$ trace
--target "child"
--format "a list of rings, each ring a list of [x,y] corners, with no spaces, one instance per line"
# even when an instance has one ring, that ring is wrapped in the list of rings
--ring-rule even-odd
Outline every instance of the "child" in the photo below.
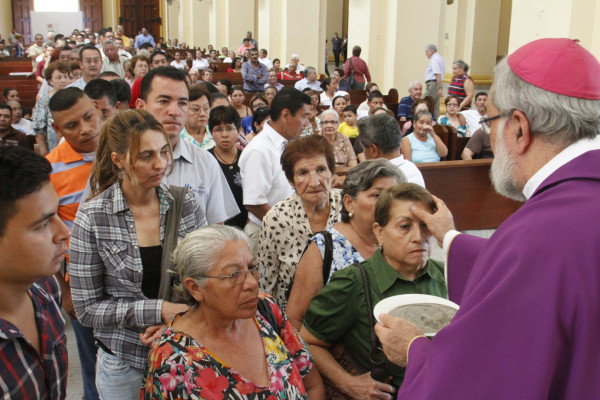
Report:
[[[346,136],[350,138],[356,138],[359,134],[357,126],[357,108],[353,105],[347,105],[343,110],[343,114],[344,122],[339,125],[338,131]]]

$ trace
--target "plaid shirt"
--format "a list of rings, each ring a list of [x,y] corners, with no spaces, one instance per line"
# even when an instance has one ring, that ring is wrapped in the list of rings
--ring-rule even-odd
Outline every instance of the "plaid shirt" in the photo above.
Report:
[[[162,323],[161,317],[162,299],[148,299],[141,291],[143,269],[135,227],[133,214],[129,208],[121,190],[120,183],[116,182],[111,187],[82,205],[75,219],[72,237],[70,242],[71,262],[69,267],[73,302],[80,324],[94,328],[94,336],[131,367],[141,370],[145,369],[149,347],[143,345],[139,339],[139,334],[149,326]],[[179,240],[199,227],[206,225],[206,220],[192,192],[188,190],[184,203],[178,233]],[[166,224],[166,213],[173,198],[165,184],[156,188],[160,202],[160,239],[163,244]]]
[[[64,399],[66,395],[67,366],[68,362],[66,340],[64,329],[64,319],[60,310],[60,290],[56,278],[51,277],[35,282],[28,291],[34,305],[36,324],[38,328],[41,349],[41,355],[14,325],[4,319],[0,319],[0,388],[0,399]]]

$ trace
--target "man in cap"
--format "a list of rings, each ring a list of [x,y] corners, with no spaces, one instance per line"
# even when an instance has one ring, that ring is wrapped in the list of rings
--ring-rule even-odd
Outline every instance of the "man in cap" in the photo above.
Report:
[[[436,199],[437,210],[433,215],[415,210],[411,211],[424,221],[448,253],[447,269],[450,299],[460,304],[460,309],[450,324],[429,341],[414,324],[382,313],[375,329],[390,360],[400,365],[407,365],[405,378],[397,399],[590,399],[600,397],[600,342],[597,337],[600,327],[600,227],[600,216],[597,203],[600,196],[600,139],[597,135],[600,122],[600,63],[575,41],[568,39],[540,39],[525,45],[496,65],[494,84],[488,96],[488,118],[482,122],[483,129],[489,130],[496,157],[491,168],[492,182],[499,193],[525,203],[486,240],[453,231],[452,216],[441,200]]]

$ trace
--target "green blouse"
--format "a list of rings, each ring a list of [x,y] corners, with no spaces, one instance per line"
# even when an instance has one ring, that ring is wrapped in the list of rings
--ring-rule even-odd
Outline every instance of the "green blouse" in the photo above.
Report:
[[[346,350],[365,371],[374,368],[368,356],[371,349],[369,324],[367,307],[362,274],[356,265],[336,272],[320,293],[313,298],[305,315],[304,325],[314,336],[323,341],[332,344],[342,341]],[[443,273],[444,265],[440,261],[429,260],[419,276],[413,281],[403,277],[388,264],[379,249],[372,257],[362,263],[369,279],[373,307],[382,300],[392,296],[404,294],[427,294],[447,298],[447,288]],[[385,367],[394,378],[393,383],[399,387],[404,378],[404,369],[386,360]],[[379,360],[383,358],[383,353],[380,349],[374,357]]]

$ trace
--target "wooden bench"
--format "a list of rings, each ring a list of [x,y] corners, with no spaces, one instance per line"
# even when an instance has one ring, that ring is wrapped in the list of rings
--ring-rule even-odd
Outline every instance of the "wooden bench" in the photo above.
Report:
[[[18,76],[11,76],[10,72],[31,72],[31,61],[26,58],[18,58],[9,57],[0,59],[0,94],[4,91],[5,88],[10,87],[16,89],[19,93],[21,106],[32,108],[35,106],[36,98],[38,91],[38,83],[33,75],[27,76],[20,75]]]
[[[517,210],[522,204],[497,194],[492,186],[489,176],[489,171],[492,162],[491,158],[482,160],[456,161],[443,161],[435,163],[422,163],[416,164],[423,175],[427,188],[430,192],[444,201],[452,213],[456,227],[460,230],[495,229],[507,218]]]

